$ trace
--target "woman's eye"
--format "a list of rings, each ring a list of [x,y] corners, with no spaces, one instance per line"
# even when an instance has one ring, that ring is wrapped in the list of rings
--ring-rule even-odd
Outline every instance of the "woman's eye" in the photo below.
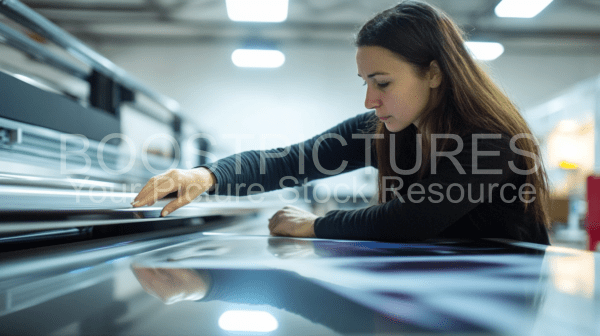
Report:
[[[382,88],[386,88],[390,83],[391,82],[386,82],[384,83],[376,83],[377,87]],[[363,86],[366,86],[367,84],[367,83],[365,80],[363,83]]]

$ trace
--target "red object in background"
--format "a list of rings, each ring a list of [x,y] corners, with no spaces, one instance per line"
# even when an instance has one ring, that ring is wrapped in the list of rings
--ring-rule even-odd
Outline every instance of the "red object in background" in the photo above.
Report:
[[[587,232],[588,232],[589,250],[594,251],[596,250],[596,246],[600,241],[600,176],[588,176],[587,181],[587,196],[588,210],[586,226]]]

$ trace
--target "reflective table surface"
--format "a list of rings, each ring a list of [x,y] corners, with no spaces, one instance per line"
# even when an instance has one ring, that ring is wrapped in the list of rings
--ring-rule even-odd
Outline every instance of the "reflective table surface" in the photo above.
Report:
[[[159,237],[141,235],[0,255],[0,335],[336,335],[340,334],[423,335],[600,335],[599,253],[541,245],[492,240],[470,241],[430,241],[422,243],[391,243],[290,238],[206,231]]]

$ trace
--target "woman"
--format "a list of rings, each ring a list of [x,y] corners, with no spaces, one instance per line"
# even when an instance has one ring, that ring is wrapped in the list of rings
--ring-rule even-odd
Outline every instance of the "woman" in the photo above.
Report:
[[[247,186],[257,184],[267,191],[290,186],[292,181],[312,180],[372,165],[378,169],[379,204],[364,209],[348,211],[331,211],[321,218],[294,207],[284,207],[269,220],[271,234],[305,237],[360,239],[400,241],[433,238],[503,238],[548,244],[547,178],[539,157],[540,151],[526,123],[514,105],[477,64],[466,50],[460,29],[442,12],[424,3],[405,1],[377,15],[362,27],[356,38],[358,73],[367,87],[365,107],[375,111],[361,114],[307,141],[287,148],[283,156],[281,149],[264,152],[251,151],[217,161],[214,165],[186,171],[174,170],[151,179],[134,200],[135,207],[151,204],[173,191],[179,190],[179,197],[164,208],[161,214],[165,215],[188,203],[205,191],[222,194],[231,193],[232,185],[239,196],[251,192]]]

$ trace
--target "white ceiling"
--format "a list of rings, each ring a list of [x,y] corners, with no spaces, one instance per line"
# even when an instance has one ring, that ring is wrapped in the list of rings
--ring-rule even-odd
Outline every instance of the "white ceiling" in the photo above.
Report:
[[[247,38],[257,37],[284,44],[321,45],[334,47],[351,45],[353,35],[363,23],[375,13],[396,4],[399,0],[290,0],[288,19],[282,23],[245,23],[233,22],[228,19],[224,0],[52,0],[21,0],[27,5],[79,38],[87,42],[132,43],[146,44],[151,43],[237,43]],[[445,11],[469,34],[471,40],[491,40],[503,43],[507,53],[524,54],[575,54],[600,55],[600,0],[555,0],[541,13],[533,19],[497,18],[492,11],[500,0],[427,0]]]

